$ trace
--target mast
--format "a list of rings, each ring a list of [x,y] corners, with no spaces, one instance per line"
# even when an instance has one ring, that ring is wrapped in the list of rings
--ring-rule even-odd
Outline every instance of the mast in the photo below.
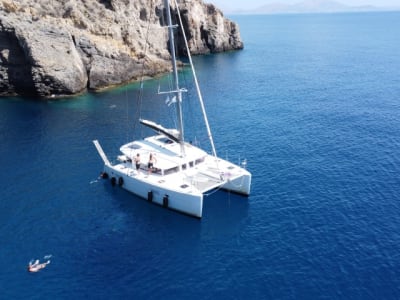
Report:
[[[185,32],[183,26],[182,20],[179,12],[178,11],[178,16],[184,39],[185,45],[193,76],[201,108],[203,116],[204,121],[206,126],[208,136],[211,146],[214,157],[217,157],[216,151],[211,131],[206,112],[202,95],[200,89],[195,70],[192,60]],[[177,8],[178,6],[176,0],[174,1],[176,6]]]
[[[174,34],[174,29],[177,25],[172,26],[172,23],[169,0],[164,0],[167,15],[167,19],[169,36],[169,43],[172,61],[173,77],[175,88],[174,94],[175,93],[177,98],[176,105],[178,121],[179,131],[180,133],[179,140],[182,158],[185,156],[184,139],[183,117],[182,116],[182,91],[179,87],[179,83],[177,66],[176,59],[175,49]]]

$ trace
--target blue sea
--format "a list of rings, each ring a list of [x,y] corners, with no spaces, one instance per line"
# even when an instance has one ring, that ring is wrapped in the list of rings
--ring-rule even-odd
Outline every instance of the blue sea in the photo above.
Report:
[[[148,203],[98,178],[103,164],[91,140],[98,139],[109,157],[117,156],[120,146],[132,136],[137,90],[136,84],[100,93],[90,93],[68,100],[38,102],[31,99],[7,98],[0,100],[0,189],[0,299],[400,299],[400,12],[384,13],[254,16],[230,16],[239,23],[245,50],[194,58],[217,150],[220,156],[234,161],[245,158],[253,175],[252,194],[247,198],[220,191],[208,195],[204,202],[203,218],[199,220]],[[31,259],[42,259],[47,255],[52,255],[50,264],[38,273],[27,273],[26,266]],[[157,103],[143,101],[144,110],[151,110]]]

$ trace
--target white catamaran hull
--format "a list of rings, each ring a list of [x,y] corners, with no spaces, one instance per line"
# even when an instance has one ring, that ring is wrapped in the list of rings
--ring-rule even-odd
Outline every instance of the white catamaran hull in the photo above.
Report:
[[[190,145],[186,146],[190,151],[185,159],[173,154],[176,148],[180,148],[178,143],[164,143],[165,138],[161,135],[147,138],[141,141],[135,141],[122,146],[121,150],[124,155],[119,158],[120,162],[114,165],[110,163],[98,141],[93,141],[104,163],[103,177],[110,179],[113,185],[117,185],[149,201],[194,217],[202,218],[203,200],[204,194],[219,188],[247,196],[250,194],[251,174],[245,169],[225,160],[206,154],[203,150]],[[140,157],[145,157],[152,153],[158,158],[156,169],[150,171],[145,163],[140,163],[140,167],[138,171],[132,158],[139,153]]]
[[[111,180],[115,177],[115,184],[134,194],[151,202],[173,210],[181,212],[191,216],[202,218],[203,198],[203,194],[194,191],[190,192],[184,192],[170,189],[167,185],[163,186],[158,182],[163,180],[161,179],[156,183],[152,183],[144,173],[138,173],[130,169],[126,169],[122,164],[114,166],[104,166],[104,172],[107,173]]]
[[[251,176],[247,171],[246,173],[236,178],[232,179],[228,179],[226,183],[221,186],[222,189],[242,195],[247,196],[249,196],[250,192],[251,182]]]

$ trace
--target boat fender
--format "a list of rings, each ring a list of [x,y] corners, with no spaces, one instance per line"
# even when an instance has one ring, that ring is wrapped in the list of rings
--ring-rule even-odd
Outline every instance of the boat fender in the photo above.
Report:
[[[150,202],[152,202],[153,198],[153,193],[154,192],[150,191],[149,190],[147,200]]]
[[[111,179],[111,185],[114,186],[116,185],[116,179],[117,178],[113,177]]]
[[[119,177],[118,180],[118,185],[121,187],[123,185],[124,181],[122,177]]]
[[[169,196],[167,195],[166,194],[163,198],[163,207],[168,208],[169,200]]]

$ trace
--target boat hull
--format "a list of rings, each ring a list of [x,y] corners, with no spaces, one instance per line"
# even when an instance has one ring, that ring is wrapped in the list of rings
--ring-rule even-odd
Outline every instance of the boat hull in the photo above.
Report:
[[[242,175],[238,176],[234,178],[229,178],[226,183],[221,186],[222,189],[239,194],[245,196],[250,196],[251,180],[252,177],[250,173],[244,170]]]
[[[203,194],[195,191],[196,190],[182,191],[171,189],[168,185],[162,186],[159,180],[157,183],[153,183],[147,178],[152,177],[142,173],[138,173],[129,169],[124,168],[119,165],[114,166],[110,165],[105,165],[104,170],[112,182],[124,189],[148,201],[173,210],[198,218],[202,218],[203,198]]]

